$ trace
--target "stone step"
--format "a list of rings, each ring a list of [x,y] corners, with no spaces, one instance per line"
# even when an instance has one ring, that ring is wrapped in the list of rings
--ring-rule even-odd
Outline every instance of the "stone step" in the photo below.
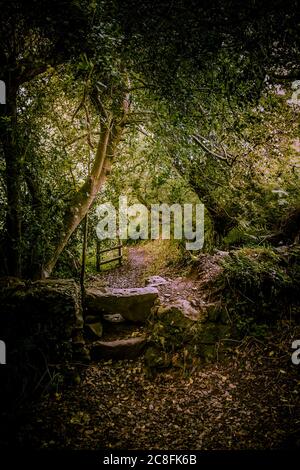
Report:
[[[158,298],[158,291],[155,287],[147,286],[149,287],[125,289],[103,288],[87,287],[85,291],[85,307],[88,315],[119,314],[126,320],[137,323],[145,323],[150,315],[152,307]]]
[[[120,339],[112,341],[97,341],[91,344],[90,351],[91,359],[95,361],[103,359],[134,359],[140,356],[144,352],[147,341],[146,335],[142,335],[137,337],[124,339]]]

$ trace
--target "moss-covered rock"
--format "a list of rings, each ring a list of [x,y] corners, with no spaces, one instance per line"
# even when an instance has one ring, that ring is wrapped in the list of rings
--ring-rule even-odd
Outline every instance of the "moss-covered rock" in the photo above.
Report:
[[[209,322],[204,322],[199,324],[193,340],[196,350],[200,357],[206,361],[210,361],[214,359],[216,354],[216,348],[222,349],[224,340],[228,339],[232,336],[233,332],[231,325],[226,325],[221,323]]]
[[[207,361],[214,359],[217,345],[219,350],[223,340],[231,336],[232,332],[232,328],[228,316],[227,311],[221,308],[221,304],[217,303],[209,305],[206,313],[202,316],[201,320],[194,320],[186,316],[180,308],[173,305],[166,306],[166,305],[157,306],[153,313],[152,321],[149,329],[151,341],[151,345],[147,351],[145,358],[147,367],[158,369],[174,365],[174,353],[177,358],[176,364],[184,368],[187,363],[187,355],[201,358],[202,360]]]
[[[145,360],[146,367],[150,370],[157,370],[165,368],[170,366],[171,365],[171,361],[169,356],[167,352],[163,351],[159,346],[155,345],[150,345],[146,350],[144,358]]]
[[[83,322],[80,286],[73,280],[49,280],[33,282],[27,282],[9,278],[2,278],[0,282],[0,324],[1,338],[7,344],[7,369],[9,377],[6,386],[13,388],[15,392],[26,385],[28,390],[39,382],[42,376],[46,380],[51,380],[50,375],[46,373],[49,365],[62,364],[78,360],[85,361],[89,359],[83,336]]]

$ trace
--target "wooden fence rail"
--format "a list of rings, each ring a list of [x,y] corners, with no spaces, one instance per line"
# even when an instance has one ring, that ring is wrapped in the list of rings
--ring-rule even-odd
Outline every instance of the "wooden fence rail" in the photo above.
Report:
[[[101,249],[101,243],[98,239],[96,242],[96,269],[98,273],[101,269],[101,266],[110,263],[110,262],[119,261],[119,265],[123,264],[122,263],[122,259],[123,255],[122,250],[123,246],[121,240],[118,240],[119,244],[113,247]],[[101,256],[104,252],[105,253],[112,251],[116,251],[114,250],[118,250],[118,256],[105,260],[101,260]]]

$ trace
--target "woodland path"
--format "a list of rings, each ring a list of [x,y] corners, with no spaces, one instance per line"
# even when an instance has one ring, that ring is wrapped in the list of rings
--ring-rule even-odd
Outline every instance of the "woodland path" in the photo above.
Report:
[[[300,441],[299,427],[300,419],[299,399],[295,392],[299,378],[287,372],[290,364],[284,354],[272,350],[272,344],[264,344],[251,338],[238,345],[230,357],[221,362],[205,365],[187,374],[180,369],[168,369],[150,378],[144,367],[143,360],[99,361],[83,367],[79,384],[45,397],[35,407],[30,424],[20,431],[19,440],[24,445],[37,448],[86,449],[161,449],[178,450],[253,449],[286,448]],[[150,260],[149,256],[142,247],[131,247],[123,267],[101,274],[101,281],[115,287],[143,286]],[[172,279],[171,295],[190,296],[194,302],[200,302],[194,287],[201,287],[201,281],[194,279],[185,279],[169,271],[166,275]],[[160,296],[165,297],[167,286],[160,286]],[[204,277],[210,268],[207,262]],[[98,283],[97,275],[93,280]]]
[[[122,266],[115,269],[104,271],[97,276],[91,276],[88,284],[95,285],[100,284],[118,288],[144,287],[146,281],[153,273],[152,266],[154,261],[153,257],[146,248],[143,246],[129,247]],[[185,277],[172,268],[164,268],[163,271],[154,273],[163,277],[168,281],[167,284],[156,286],[159,292],[159,296],[162,303],[166,303],[175,302],[182,299],[188,300],[194,308],[200,307],[204,303],[202,288],[203,281],[194,277]]]

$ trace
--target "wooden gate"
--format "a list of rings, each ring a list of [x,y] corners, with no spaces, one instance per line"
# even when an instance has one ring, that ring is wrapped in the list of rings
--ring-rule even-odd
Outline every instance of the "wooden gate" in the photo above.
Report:
[[[107,248],[101,249],[101,243],[98,239],[96,242],[96,268],[97,272],[100,272],[101,268],[101,266],[107,264],[111,262],[117,261],[120,266],[122,263],[123,252],[122,248],[123,248],[122,242],[119,238],[118,240],[118,244],[115,246]],[[101,259],[101,255],[116,250],[118,250],[118,255],[112,258],[104,260]]]

